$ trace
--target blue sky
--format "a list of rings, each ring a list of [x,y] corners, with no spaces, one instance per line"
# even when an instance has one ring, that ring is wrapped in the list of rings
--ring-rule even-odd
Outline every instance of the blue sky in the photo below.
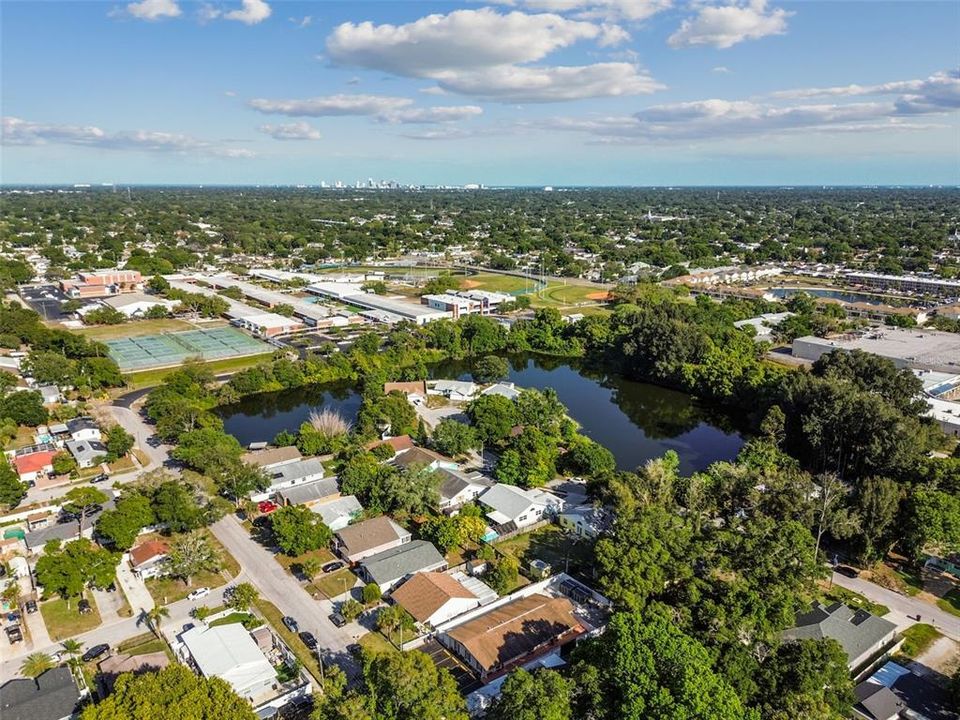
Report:
[[[518,0],[485,3],[212,1],[144,0],[137,2],[4,2],[0,3],[3,139],[0,179],[5,183],[316,183],[372,177],[414,183],[556,184],[958,184],[960,178],[960,2],[777,2],[773,0]]]

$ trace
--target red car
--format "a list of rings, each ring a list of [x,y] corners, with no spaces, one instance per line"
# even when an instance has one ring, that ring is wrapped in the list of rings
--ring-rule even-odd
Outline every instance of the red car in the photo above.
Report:
[[[271,501],[267,500],[268,501],[263,501],[258,504],[258,509],[260,513],[264,514],[268,514],[278,509],[279,506],[275,503]]]

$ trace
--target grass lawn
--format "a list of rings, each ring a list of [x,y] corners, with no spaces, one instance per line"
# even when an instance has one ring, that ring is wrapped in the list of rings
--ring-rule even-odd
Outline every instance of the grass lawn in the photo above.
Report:
[[[307,648],[297,634],[290,631],[282,622],[283,615],[278,608],[268,601],[259,597],[255,602],[255,606],[258,611],[280,636],[309,673],[319,682],[321,676],[321,672],[317,656]]]
[[[532,305],[574,305],[580,303],[588,303],[605,302],[607,293],[603,289],[592,286],[573,284],[577,281],[570,280],[565,284],[561,282],[551,281],[542,293],[537,293],[532,299]]]
[[[361,636],[357,643],[366,650],[376,654],[384,653],[399,652],[399,650],[391,643],[378,631],[372,631]]]
[[[944,611],[956,616],[960,617],[960,590],[956,589],[953,589],[942,598],[937,600],[937,605]]]
[[[333,599],[342,595],[356,584],[357,578],[347,567],[335,572],[319,576],[313,583],[314,587],[329,599]]]
[[[536,286],[537,282],[521,277],[491,273],[480,273],[466,278],[465,285],[472,289],[473,288],[496,292],[511,293],[533,290]]]
[[[149,632],[128,639],[120,643],[116,648],[117,652],[122,652],[131,655],[142,655],[157,652],[164,652],[172,662],[176,660],[169,646],[162,640],[158,638],[153,633]]]
[[[7,448],[10,449],[18,449],[30,445],[34,443],[34,428],[30,428],[25,426],[19,426],[17,429],[17,435],[8,443]]]
[[[242,623],[248,629],[255,628],[261,624],[260,619],[251,614],[246,612],[236,612],[209,623],[209,626],[212,627],[236,623]]]
[[[84,597],[90,602],[91,612],[81,615],[78,610],[79,598],[70,598],[69,608],[66,600],[57,598],[42,602],[39,607],[50,638],[55,641],[60,641],[89,631],[100,625],[101,619],[95,602],[91,593],[85,592]]]
[[[134,469],[136,465],[131,457],[128,455],[109,465],[110,471],[113,473],[120,473],[129,471]]]
[[[551,524],[530,533],[522,534],[495,544],[496,549],[504,553],[512,555],[519,560],[522,568],[527,566],[532,559],[540,559],[552,565],[554,573],[564,571],[574,574],[587,574],[592,564],[592,541],[570,535],[557,526]],[[569,570],[565,569],[569,558]]]
[[[920,655],[943,635],[932,626],[932,625],[921,623],[912,626],[903,632],[904,642],[899,651],[899,654],[912,659]]]
[[[275,558],[286,571],[292,576],[297,579],[300,579],[295,571],[299,571],[303,563],[310,558],[316,558],[322,563],[326,563],[336,559],[332,552],[326,548],[321,548],[316,550],[305,553],[299,556],[287,556],[281,553],[276,554]],[[320,591],[316,585],[312,582],[308,582],[306,586],[307,591],[313,596]],[[321,574],[316,577],[322,577]]]
[[[134,320],[116,325],[91,326],[73,330],[91,340],[107,340],[119,338],[144,336],[167,332],[185,331],[195,329],[195,326],[188,322],[177,319],[168,318],[153,320],[148,319]]]
[[[149,579],[144,583],[157,604],[165,605],[185,598],[193,590],[200,587],[216,588],[224,584],[240,573],[239,564],[219,542],[208,529],[203,529],[211,544],[218,552],[222,561],[222,568],[220,572],[201,572],[191,578],[191,584],[187,585],[182,579],[167,576]]]
[[[861,608],[876,615],[881,616],[885,615],[890,611],[887,606],[877,603],[873,603],[863,596],[859,594],[834,584],[832,588],[822,590],[822,596],[825,600],[842,602],[850,607]]]
[[[221,374],[233,372],[251,367],[268,360],[272,354],[272,350],[265,353],[247,357],[231,358],[204,363],[214,374]],[[165,368],[132,373],[123,375],[127,385],[123,388],[123,392],[155,386],[159,384],[166,375],[179,370],[180,366]]]

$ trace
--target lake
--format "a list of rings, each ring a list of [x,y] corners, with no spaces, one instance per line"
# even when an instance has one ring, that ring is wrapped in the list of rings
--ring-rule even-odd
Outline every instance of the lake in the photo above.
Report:
[[[551,358],[521,356],[512,359],[509,380],[521,388],[554,389],[572,417],[581,425],[581,432],[611,450],[621,470],[630,470],[672,449],[680,456],[680,471],[685,474],[704,469],[714,461],[734,459],[744,442],[744,438],[727,417],[704,406],[682,392],[584,370],[575,363]],[[281,430],[295,431],[315,409],[327,407],[339,410],[345,417],[354,418],[360,406],[360,396],[348,385],[307,388],[257,395],[218,409],[226,430],[244,444],[271,440]],[[469,365],[464,362],[446,362],[433,367],[432,378],[469,379]]]

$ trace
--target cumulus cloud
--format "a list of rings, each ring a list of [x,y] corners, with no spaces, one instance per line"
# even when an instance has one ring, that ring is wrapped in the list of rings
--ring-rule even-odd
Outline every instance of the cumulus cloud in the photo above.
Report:
[[[473,105],[459,106],[441,106],[421,108],[414,107],[414,101],[404,97],[355,94],[340,94],[329,96],[301,99],[272,100],[259,98],[248,101],[250,107],[263,113],[284,115],[296,117],[357,116],[368,116],[380,121],[394,124],[435,123],[447,123],[471,118],[482,114],[482,108]]]
[[[432,92],[447,91],[502,102],[547,102],[650,92],[661,87],[636,65],[629,63],[602,63],[573,67],[528,65],[581,41],[591,41],[602,47],[614,46],[628,39],[630,35],[620,26],[613,23],[576,20],[552,13],[529,14],[517,11],[502,14],[491,8],[481,8],[427,16],[403,25],[344,22],[330,34],[326,43],[326,57],[339,64],[383,71],[402,76],[434,80],[437,84]],[[557,0],[568,9],[586,4]]]
[[[934,112],[937,108],[950,109],[960,107],[960,68],[935,73],[927,78],[904,81],[898,81],[869,85],[854,84],[821,88],[809,88],[781,91],[772,94],[772,97],[780,99],[805,99],[821,97],[841,97],[898,95],[898,107],[903,113]]]
[[[497,102],[553,102],[595,97],[623,96],[650,93],[665,87],[630,63],[599,63],[586,66],[555,66],[551,67],[499,66],[466,73],[443,73],[435,79],[442,90],[470,95]]]
[[[176,17],[180,16],[182,12],[176,0],[142,0],[139,2],[131,2],[125,6],[125,12],[131,16],[140,19],[152,21],[167,17]]]
[[[272,12],[270,5],[264,0],[242,0],[241,8],[224,13],[223,17],[228,20],[238,21],[248,25],[252,25],[257,24],[269,18]]]
[[[793,13],[777,8],[768,8],[766,0],[748,0],[748,2],[736,1],[730,4],[720,6],[708,5],[701,7],[695,17],[684,20],[679,29],[668,38],[668,43],[671,47],[678,48],[706,45],[721,49],[726,49],[746,40],[753,40],[772,35],[784,34],[787,29],[787,20]]]
[[[320,132],[305,122],[300,122],[285,124],[269,124],[261,125],[258,130],[278,140],[320,140],[322,136]]]
[[[63,144],[114,150],[131,150],[164,153],[186,153],[238,158],[253,157],[253,153],[246,149],[233,147],[220,143],[203,140],[184,134],[142,130],[109,132],[95,126],[37,123],[10,116],[2,118],[2,140],[4,145],[34,146],[49,144]]]

